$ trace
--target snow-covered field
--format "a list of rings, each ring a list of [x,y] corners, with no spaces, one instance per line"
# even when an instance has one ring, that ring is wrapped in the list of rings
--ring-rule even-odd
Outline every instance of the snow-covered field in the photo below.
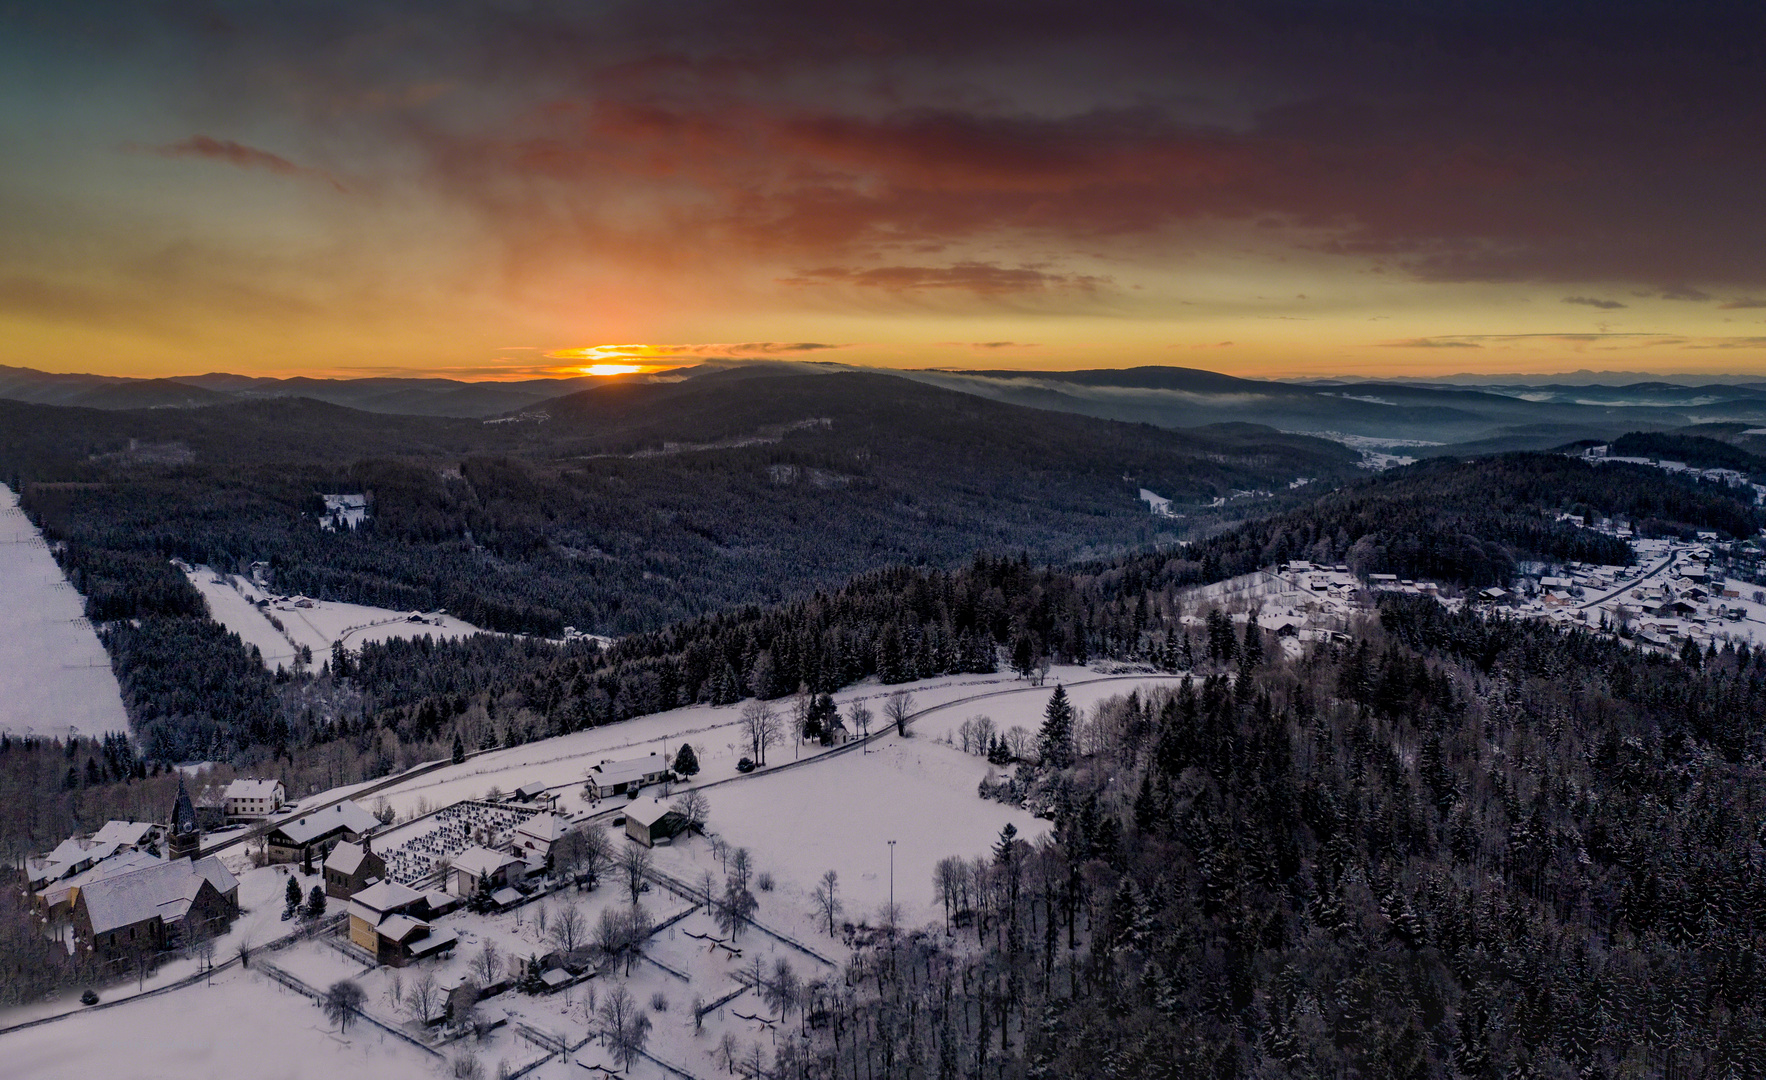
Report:
[[[87,737],[128,728],[117,683],[104,650],[84,615],[81,597],[65,579],[43,539],[19,507],[16,495],[0,484],[0,730],[66,737],[71,730]]]
[[[363,643],[423,636],[452,639],[482,632],[478,627],[446,614],[401,612],[356,604],[279,596],[261,589],[241,575],[221,573],[204,566],[186,568],[186,576],[204,597],[213,618],[240,636],[248,646],[257,646],[268,668],[292,667],[298,646],[310,648],[315,666],[329,658],[334,643],[341,642],[347,648],[359,648]],[[272,617],[283,626],[280,630],[270,621]]]
[[[683,740],[692,743],[703,771],[694,779],[700,785],[736,777],[736,763],[750,752],[739,727],[742,706],[695,705],[475,756],[461,764],[433,772],[385,793],[390,805],[402,816],[485,795],[494,787],[505,793],[532,782],[559,789],[562,809],[579,813],[589,810],[579,790],[590,767],[599,762],[657,754],[671,761]],[[848,715],[852,703],[862,699],[876,717],[870,729],[875,733],[887,726],[881,715],[888,698],[897,691],[911,692],[915,711],[924,713],[912,726],[917,739],[941,739],[971,715],[990,715],[1002,732],[1016,724],[1035,730],[1056,681],[1064,682],[1076,709],[1086,710],[1107,697],[1126,694],[1142,683],[1170,683],[1172,675],[1102,676],[1084,667],[1059,666],[1051,670],[1047,684],[1039,689],[1008,673],[941,677],[887,688],[870,680],[833,695],[842,715]],[[767,751],[768,767],[827,752],[818,745],[806,744],[794,748],[789,740]],[[771,703],[782,714],[790,709],[787,700]],[[966,786],[971,796],[981,773]]]
[[[259,972],[235,968],[216,974],[212,985],[200,984],[110,1009],[91,1012],[8,1035],[0,1043],[0,1076],[36,1080],[371,1080],[436,1075],[433,1057],[374,1027],[360,1023],[341,1036],[311,1001],[269,980]]]

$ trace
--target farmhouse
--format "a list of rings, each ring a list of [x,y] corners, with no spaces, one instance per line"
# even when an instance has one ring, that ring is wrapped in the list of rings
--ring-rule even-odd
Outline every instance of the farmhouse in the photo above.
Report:
[[[686,823],[682,815],[654,799],[636,801],[627,808],[625,816],[625,825],[628,837],[648,847],[671,838],[682,830]]]
[[[373,814],[355,802],[346,800],[334,806],[279,824],[266,835],[265,844],[268,861],[272,863],[299,862],[310,869],[314,856],[323,859],[337,843],[347,841],[354,842],[379,827],[381,823]]]
[[[326,894],[334,898],[347,899],[368,886],[385,878],[385,860],[371,850],[369,837],[363,837],[359,843],[346,841],[338,843],[327,857],[323,866]]]
[[[670,776],[668,765],[662,757],[653,752],[647,757],[614,761],[604,761],[592,767],[587,777],[587,793],[592,801],[634,792],[649,784],[661,782]]]
[[[236,779],[230,783],[222,796],[226,816],[230,822],[258,820],[269,816],[282,808],[286,801],[284,787],[280,781],[264,779]]]
[[[384,881],[360,891],[351,898],[348,910],[350,939],[355,944],[373,953],[377,962],[401,967],[410,961],[451,950],[457,942],[457,935],[451,930],[436,930],[427,921],[432,915],[426,894],[394,882]]]
[[[213,935],[226,927],[238,912],[238,881],[213,855],[193,862],[187,859],[161,862],[91,882],[80,889],[72,907],[75,942],[88,953],[113,960],[135,953],[160,950],[196,934]]]

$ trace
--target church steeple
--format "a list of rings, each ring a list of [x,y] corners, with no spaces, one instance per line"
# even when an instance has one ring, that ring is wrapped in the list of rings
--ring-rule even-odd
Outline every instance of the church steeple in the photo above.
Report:
[[[168,858],[175,859],[187,857],[195,858],[199,851],[201,835],[194,806],[186,787],[183,776],[180,772],[177,796],[171,816],[168,844]]]

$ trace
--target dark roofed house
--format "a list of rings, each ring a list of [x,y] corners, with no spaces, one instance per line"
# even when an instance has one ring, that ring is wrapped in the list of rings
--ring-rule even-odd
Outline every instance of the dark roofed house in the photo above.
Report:
[[[343,802],[279,824],[267,834],[265,842],[268,861],[272,863],[301,862],[309,873],[315,856],[321,860],[340,842],[353,842],[380,827],[381,823],[371,812],[352,801]]]
[[[338,843],[326,858],[323,868],[327,895],[340,899],[347,899],[368,886],[385,878],[385,859],[372,851],[370,838],[364,836],[359,843],[346,841]]]

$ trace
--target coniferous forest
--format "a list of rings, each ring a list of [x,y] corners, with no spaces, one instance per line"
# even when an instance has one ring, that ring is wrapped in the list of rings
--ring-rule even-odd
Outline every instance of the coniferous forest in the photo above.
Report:
[[[111,652],[132,723],[133,743],[0,742],[5,789],[37,812],[7,817],[0,841],[25,852],[165,786],[167,763],[201,757],[284,778],[294,792],[366,779],[462,749],[510,745],[686,704],[830,692],[871,676],[888,685],[936,675],[1105,659],[1193,673],[1180,689],[1073,715],[1055,699],[1037,747],[999,753],[1010,779],[984,795],[1017,799],[1033,789],[1055,832],[1037,846],[1004,834],[989,857],[939,867],[949,925],[866,948],[819,1006],[828,1021],[813,1037],[782,1040],[773,1072],[799,1077],[1240,1076],[1755,1076],[1766,1066],[1766,983],[1757,968],[1766,922],[1766,668],[1747,647],[1649,657],[1621,642],[1394,597],[1343,640],[1313,643],[1289,659],[1253,618],[1241,631],[1218,610],[1185,610],[1182,590],[1297,558],[1472,587],[1505,580],[1527,560],[1629,562],[1626,546],[1558,517],[1623,517],[1644,533],[1753,535],[1762,517],[1728,490],[1659,472],[1534,454],[1467,461],[1436,460],[1335,487],[1271,516],[1078,563],[1020,550],[873,568],[830,586],[807,574],[789,597],[738,588],[717,610],[637,627],[610,645],[505,633],[448,642],[394,639],[272,671],[206,614],[200,597],[165,560],[215,543],[242,505],[216,505],[209,525],[173,515],[158,535],[141,533],[139,493],[60,480],[26,490]],[[277,564],[283,582],[404,557],[425,525],[422,497],[381,495],[385,524],[356,536],[311,538],[356,555]],[[471,579],[484,623],[541,631],[513,570]],[[560,489],[516,464],[473,464],[459,479],[498,477],[512,511],[546,518]],[[140,490],[202,489],[211,480],[162,473]],[[237,561],[260,555],[247,528],[224,540]],[[26,964],[51,983],[79,977],[37,957]],[[399,468],[375,465],[379,493],[398,490]]]

